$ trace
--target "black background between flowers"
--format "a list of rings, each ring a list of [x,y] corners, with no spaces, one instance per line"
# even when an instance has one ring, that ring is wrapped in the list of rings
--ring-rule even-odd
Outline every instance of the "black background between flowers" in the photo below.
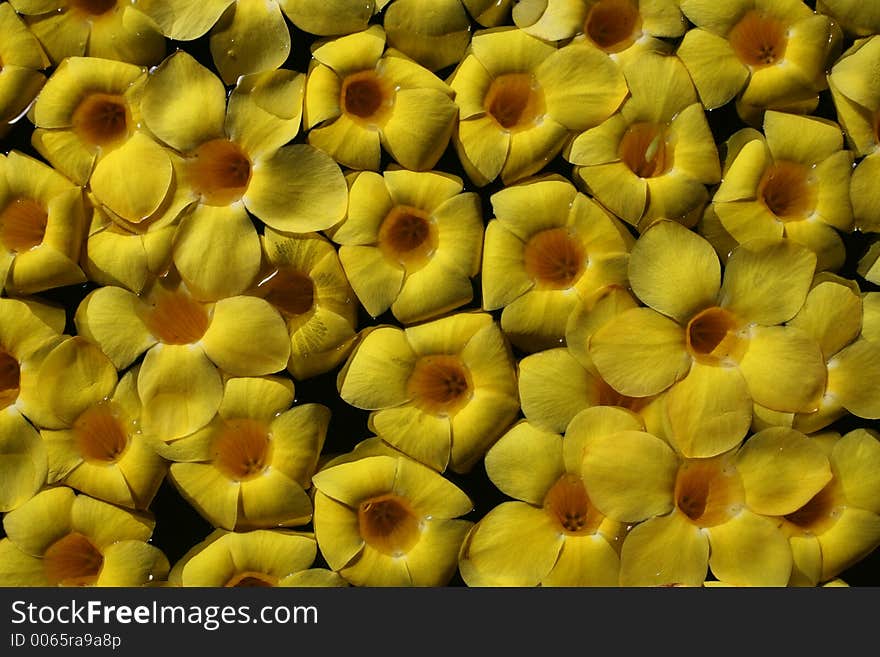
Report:
[[[166,478],[149,508],[157,520],[151,543],[163,551],[172,565],[214,529],[182,496]],[[337,367],[328,373],[302,381],[296,381],[296,404],[319,403],[329,407],[332,413],[323,454],[334,455],[349,451],[360,441],[373,435],[367,427],[368,412],[350,406],[339,397],[336,385]],[[470,496],[475,506],[466,519],[477,521],[496,505],[509,499],[490,482],[481,461],[468,474],[458,474],[448,471],[443,474]],[[482,200],[484,224],[492,218],[491,195],[503,187],[500,180],[478,189],[469,181],[451,144],[434,168],[460,176],[467,191],[478,192]],[[839,274],[857,281],[863,291],[880,290],[880,286],[874,285],[857,275],[856,265],[876,236],[856,232],[843,235],[848,257]],[[724,156],[722,144],[729,136],[745,125],[739,118],[732,102],[706,113],[722,160]],[[96,285],[87,283],[48,291],[34,296],[64,305],[67,313],[66,334],[75,335],[73,315],[79,303]],[[318,38],[299,29],[285,18],[291,35],[291,53],[282,68],[306,73],[311,58],[310,46]],[[839,575],[851,586],[880,586],[880,549]],[[42,160],[29,141],[34,126],[23,116],[0,141],[2,153],[17,150]],[[186,51],[215,73],[206,35],[191,42],[166,40],[168,56],[178,49]],[[855,428],[880,428],[879,422],[847,416],[827,428],[843,433]],[[389,311],[374,319],[359,306],[357,329],[382,324],[401,325]],[[540,173],[558,173],[571,180],[572,166],[559,155]],[[834,119],[836,115],[828,90],[821,93],[819,106],[813,115]],[[480,275],[473,280],[474,297],[471,303],[457,311],[480,308]],[[435,72],[442,80],[453,71],[452,67]],[[460,576],[456,573],[449,585],[464,586]],[[301,130],[293,142],[306,143],[305,131]],[[383,152],[382,169],[392,162],[390,157]],[[262,221],[250,215],[260,233],[263,229]],[[382,23],[382,13],[373,17],[373,23]],[[316,566],[326,566],[319,552]],[[517,360],[527,355],[513,350]],[[311,524],[294,529],[311,531]],[[477,23],[471,23],[474,31],[482,29]],[[880,382],[865,381],[865,385],[876,385]],[[0,538],[6,534],[0,526]],[[54,67],[45,71],[48,77]],[[500,318],[500,310],[492,315]],[[847,39],[844,49],[852,42]]]

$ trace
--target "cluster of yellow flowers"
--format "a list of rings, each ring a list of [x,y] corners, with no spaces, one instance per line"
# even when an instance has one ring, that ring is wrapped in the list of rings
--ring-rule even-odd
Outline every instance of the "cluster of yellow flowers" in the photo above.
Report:
[[[8,0],[0,3],[0,275],[0,586],[202,586],[807,586],[846,585],[839,576],[880,547],[880,242],[872,243],[880,224],[880,4],[853,0],[166,0]],[[153,511],[158,492],[167,488],[213,531],[174,554],[153,532],[176,519]],[[309,388],[332,380],[332,394],[316,401]]]

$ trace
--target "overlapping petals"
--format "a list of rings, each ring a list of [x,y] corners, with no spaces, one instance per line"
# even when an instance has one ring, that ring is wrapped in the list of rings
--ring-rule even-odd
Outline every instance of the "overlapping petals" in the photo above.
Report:
[[[0,46],[0,62],[4,62],[0,71],[0,136],[6,134],[10,127],[10,122],[19,117],[27,108],[44,84],[47,76],[42,72],[51,63],[39,42],[16,13],[14,9],[7,1],[0,5],[0,33],[4,33],[4,39]]]

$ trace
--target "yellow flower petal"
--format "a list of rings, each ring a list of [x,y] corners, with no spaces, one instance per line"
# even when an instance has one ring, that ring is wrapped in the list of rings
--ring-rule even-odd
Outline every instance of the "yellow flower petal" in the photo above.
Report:
[[[822,580],[828,580],[862,560],[880,545],[880,517],[874,513],[853,507],[846,507],[840,510],[840,516],[831,531],[824,532],[818,537],[822,551]]]
[[[589,353],[602,377],[616,390],[625,395],[638,397],[658,394],[686,375],[691,365],[691,359],[686,350],[684,331],[678,324],[652,310],[644,308],[634,308],[619,314],[594,333],[590,341]]]
[[[720,264],[714,250],[708,242],[695,233],[674,222],[660,222],[649,229],[637,240],[630,255],[629,266],[629,276],[633,292],[650,307],[680,322],[684,323],[699,311],[711,305],[720,288],[721,282]]]
[[[827,390],[851,413],[859,417],[874,419],[880,418],[880,397],[875,386],[865,384],[866,381],[872,381],[880,372],[880,344],[864,340],[857,340],[835,355],[828,364],[828,379]]]
[[[314,499],[314,528],[319,547],[324,558],[332,569],[339,570],[345,567],[364,547],[364,540],[360,537],[358,518],[356,511],[317,490]]]
[[[671,122],[675,115],[698,100],[695,88],[687,69],[678,57],[651,51],[646,51],[625,65],[624,72],[632,96],[620,110],[630,123],[643,121],[662,124]]]
[[[818,280],[810,291],[802,308],[788,324],[806,330],[819,343],[826,361],[848,344],[857,338],[862,328],[862,299],[857,288],[853,288],[845,280],[834,277],[824,280]]]
[[[842,439],[835,444],[830,458],[835,475],[841,486],[848,504],[876,513],[880,510],[877,493],[880,482],[876,476],[876,465],[880,456],[880,444],[875,436],[864,429],[856,429],[844,435]]]
[[[217,413],[224,418],[248,418],[268,421],[287,410],[294,401],[294,383],[282,377],[235,377],[227,380],[224,386],[224,396]]]
[[[183,497],[194,509],[214,526],[233,531],[239,516],[238,512],[241,483],[228,478],[212,465],[204,463],[172,463],[169,469],[168,477]]]
[[[290,20],[299,28],[309,33],[324,36],[357,32],[366,28],[369,20],[375,10],[374,2],[370,0],[366,2],[359,0],[280,0],[281,7]]]
[[[258,159],[265,154],[272,152],[294,139],[299,132],[302,114],[305,76],[300,73],[284,69],[270,71],[241,77],[229,97],[225,128],[227,136],[253,159]]]
[[[748,507],[757,513],[770,516],[784,516],[802,507],[832,479],[831,467],[823,450],[798,431],[780,427],[760,431],[747,440],[737,455],[736,468],[742,478]]]
[[[470,279],[449,267],[439,258],[434,258],[431,262],[419,270],[407,276],[397,297],[391,305],[391,309],[395,317],[404,324],[410,324],[440,315],[469,303],[473,297],[473,287]]]
[[[75,319],[76,329],[79,334],[96,343],[113,362],[117,369],[121,370],[127,367],[142,353],[158,341],[147,329],[139,315],[142,303],[135,294],[117,287],[105,286],[95,290],[85,297],[76,310]]]
[[[622,162],[613,162],[592,166],[575,166],[574,175],[582,180],[588,192],[613,213],[631,225],[636,225],[644,214],[647,202],[648,185],[645,179],[640,178],[633,173],[627,165]]]
[[[463,520],[433,520],[426,523],[422,530],[418,542],[405,556],[406,565],[414,586],[428,586],[437,587],[447,585],[457,571],[459,549],[474,523]]]
[[[453,143],[466,171],[476,186],[483,186],[498,177],[507,159],[511,138],[509,132],[501,130],[496,122],[487,114],[459,121],[458,130],[453,135]]]
[[[31,135],[31,142],[34,148],[54,167],[76,183],[82,185],[86,184],[92,171],[97,154],[84,147],[78,136],[74,132],[65,130],[47,130],[36,128]]]
[[[583,476],[591,500],[604,515],[622,522],[637,522],[653,516],[667,513],[673,508],[673,492],[679,461],[673,451],[661,440],[650,434],[638,431],[627,430],[598,436],[586,443],[583,464]]]
[[[30,555],[23,552],[8,538],[0,539],[0,586],[6,587],[49,586],[42,559]]]
[[[242,512],[237,519],[236,528],[245,529],[256,527],[295,526],[305,524],[312,519],[312,501],[299,483],[293,481],[278,469],[268,468],[261,476],[241,482],[240,501]]]
[[[290,352],[290,341],[284,321],[278,312],[263,299],[246,296],[236,296],[219,300],[214,306],[211,322],[200,342],[209,358],[219,367],[230,374],[241,376],[257,376],[282,371],[286,366]]]
[[[455,101],[459,108],[459,116],[462,121],[485,113],[484,100],[493,80],[491,75],[475,56],[466,56],[458,65],[449,78],[449,84],[455,93]]]
[[[447,94],[433,89],[401,89],[396,92],[393,112],[381,131],[381,141],[388,153],[400,164],[409,170],[420,171],[429,169],[436,165],[446,149],[455,126],[458,109]]]
[[[453,420],[452,429],[452,454],[451,469],[459,474],[469,472],[484,455],[486,450],[505,429],[516,419],[519,412],[519,402],[515,394],[497,392],[496,390],[481,387],[475,390],[472,398],[465,408],[458,412]]]
[[[683,174],[687,178],[706,184],[714,184],[722,180],[718,152],[703,106],[699,103],[693,103],[679,112],[671,122],[668,139],[674,143],[674,172]]]
[[[752,420],[752,406],[744,377],[734,368],[716,367],[695,362],[687,376],[668,390],[666,402],[671,434],[675,446],[688,458],[711,457],[722,453],[738,445],[746,435]]]
[[[598,401],[598,382],[565,348],[556,348],[535,353],[522,358],[519,363],[518,374],[519,393],[523,412],[530,423],[547,430],[557,432],[563,432],[569,421],[581,410]],[[565,381],[567,385],[560,387],[558,381]]]
[[[372,430],[384,440],[410,457],[438,471],[444,471],[448,465],[451,449],[451,426],[448,418],[430,414],[410,405],[405,405],[399,407],[380,410],[372,414],[370,421]]]
[[[661,586],[666,585],[701,586],[706,577],[709,557],[709,541],[700,529],[688,521],[682,513],[674,512],[670,515],[649,519],[635,526],[627,535],[621,550],[620,586]]]
[[[471,41],[472,53],[489,72],[494,77],[513,72],[526,72],[533,71],[556,50],[555,46],[544,42],[512,26],[476,33]]]
[[[290,34],[279,5],[274,2],[269,3],[258,0],[236,0],[231,18],[227,18],[217,23],[210,36],[210,48],[213,61],[220,75],[226,84],[232,84],[242,75],[277,69],[284,63],[290,53]]]
[[[564,341],[565,329],[569,317],[579,300],[575,290],[531,290],[514,300],[504,308],[501,318],[501,326],[513,345],[527,352],[532,352],[561,345]]]
[[[383,178],[393,204],[415,207],[434,214],[444,203],[462,192],[463,186],[461,179],[456,176],[435,171],[427,172],[414,172],[403,169],[385,171]],[[379,194],[378,189],[375,194]]]
[[[541,582],[542,586],[549,587],[559,586],[596,587],[619,587],[619,576],[620,560],[618,554],[603,536],[595,534],[583,536],[567,536],[556,564],[551,571]]]
[[[176,267],[191,293],[199,299],[214,300],[241,294],[251,286],[258,272],[261,261],[260,241],[252,222],[245,209],[239,202],[228,206],[197,205],[193,211],[182,219],[176,231],[173,256]]]
[[[271,422],[270,429],[275,441],[272,457],[272,465],[304,488],[310,488],[310,479],[317,467],[318,459],[323,448],[330,420],[330,410],[321,404],[307,403],[293,408],[279,415]]]
[[[536,586],[545,578],[556,562],[564,541],[548,512],[516,501],[503,503],[490,510],[474,528],[462,548],[459,566],[462,577],[468,586]],[[515,546],[528,546],[527,550],[513,549]]]
[[[269,158],[254,165],[252,178],[243,200],[246,207],[269,226],[277,230],[292,232],[305,232],[325,229],[336,223],[344,216],[348,199],[348,191],[341,169],[328,155],[308,145],[296,144],[281,148]]]
[[[347,579],[354,586],[384,587],[409,587],[413,585],[412,576],[406,564],[406,559],[388,555],[366,545],[364,549],[360,554],[351,564],[340,571],[341,575]]]
[[[504,184],[509,184],[538,172],[546,166],[562,149],[566,140],[570,134],[566,127],[549,117],[545,117],[540,124],[525,130],[510,133],[510,144],[508,154],[500,175]]]
[[[744,510],[736,516],[723,524],[712,527],[707,530],[711,547],[709,565],[713,573],[719,580],[741,586],[784,586],[788,583],[792,570],[792,552],[787,540],[777,527],[775,521]]]
[[[621,140],[629,127],[627,121],[620,113],[616,113],[596,127],[591,128],[575,136],[567,146],[563,153],[566,160],[576,165],[595,165],[612,163],[620,160],[619,148]]]
[[[451,519],[473,511],[473,503],[465,493],[447,478],[419,463],[403,457],[398,457],[397,471],[392,491],[407,500],[412,506],[414,512],[430,516],[434,519]]]
[[[630,411],[623,408],[610,406],[594,406],[579,412],[570,422],[566,428],[563,444],[563,454],[567,471],[572,472],[579,472],[582,467],[584,455],[588,445],[596,438],[624,431],[640,431],[644,430],[644,424],[638,416]]]
[[[343,400],[357,407],[371,410],[398,405],[408,400],[409,396],[406,388],[406,384],[415,362],[415,355],[412,351],[403,331],[392,327],[379,327],[367,334],[356,348],[340,382],[339,391]]]
[[[702,104],[710,110],[724,105],[735,97],[745,85],[749,77],[749,69],[740,62],[728,40],[705,29],[696,28],[688,30],[677,51],[678,55],[687,68],[699,93]]]
[[[490,221],[486,227],[482,260],[482,307],[487,310],[494,310],[509,304],[533,287],[534,282],[524,269],[524,242],[502,224],[498,219]]]
[[[303,108],[303,125],[304,129],[310,129],[322,122],[339,117],[341,113],[341,92],[342,80],[334,70],[313,59],[309,69],[306,84]]]
[[[235,0],[140,0],[137,6],[159,24],[164,35],[172,39],[187,41],[195,39],[205,34],[219,19],[225,10]]]
[[[430,70],[439,70],[456,63],[460,61],[470,41],[471,20],[458,0],[396,0],[385,12],[383,24],[386,31],[389,45],[402,51]]]
[[[313,476],[313,485],[322,493],[352,508],[357,508],[361,501],[392,491],[397,477],[400,459],[387,456],[369,456],[352,462],[344,463],[323,469]]]
[[[368,313],[375,318],[385,312],[397,298],[402,286],[405,273],[403,269],[392,265],[377,247],[369,246],[342,246],[339,251],[339,257],[354,291]]]
[[[166,55],[166,42],[155,23],[137,7],[131,6],[123,6],[90,24],[87,53],[89,57],[103,58],[124,61],[146,66],[155,64]]]
[[[543,430],[526,421],[520,421],[509,430],[486,452],[485,463],[486,471],[490,479],[502,492],[511,497],[539,506],[543,505],[544,498],[549,490],[565,471],[562,456],[562,438],[557,434]]]
[[[0,511],[7,512],[19,506],[34,496],[46,481],[48,463],[46,447],[35,429],[13,407],[8,407],[0,412]]]
[[[742,243],[751,240],[777,240],[782,239],[786,231],[786,227],[767,207],[761,200],[743,200],[735,202],[716,202],[713,209],[722,227],[736,243]]]
[[[71,512],[76,496],[72,489],[65,487],[51,487],[40,492],[20,506],[8,512],[3,519],[3,527],[8,538],[22,551],[32,556],[41,556],[51,544],[72,530]]]

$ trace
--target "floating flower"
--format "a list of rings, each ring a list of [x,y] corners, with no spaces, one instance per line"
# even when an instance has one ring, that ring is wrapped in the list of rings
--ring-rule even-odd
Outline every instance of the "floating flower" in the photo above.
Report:
[[[821,490],[832,478],[831,468],[823,450],[800,432],[784,428],[770,428],[753,435],[744,444],[710,459],[688,459],[677,454],[665,441],[643,431],[627,430],[592,437],[584,447],[583,478],[593,504],[602,514],[620,522],[637,523],[628,533],[621,548],[620,581],[621,586],[647,586],[676,584],[699,587],[707,578],[707,565],[717,579],[734,585],[785,586],[792,575],[792,550],[775,517],[794,512]]]
[[[187,435],[205,426],[215,416],[223,395],[221,371],[234,376],[258,376],[279,372],[286,367],[290,353],[290,339],[283,318],[266,300],[250,296],[233,296],[209,303],[196,300],[182,283],[171,274],[153,282],[142,297],[115,286],[98,287],[85,297],[76,310],[75,321],[78,334],[95,342],[119,370],[123,370],[145,353],[137,381],[137,391],[142,404],[141,429],[146,434],[168,441]]]
[[[642,232],[652,223],[660,219],[672,219],[689,226],[696,223],[709,197],[706,186],[720,181],[720,167],[717,148],[702,105],[698,102],[695,90],[687,71],[677,57],[655,52],[644,52],[627,61],[623,68],[631,95],[617,112],[598,126],[582,132],[573,139],[563,155],[574,166],[574,178],[583,184],[588,192],[613,213]]]
[[[49,61],[39,42],[19,17],[9,3],[2,3],[0,7],[0,32],[5,36],[0,45],[0,111],[0,137],[6,134],[12,121],[18,118],[28,107],[44,84],[46,77],[41,71],[49,66]]]
[[[168,560],[160,549],[149,543],[156,522],[150,513],[132,512],[61,486],[43,490],[27,502],[3,516],[3,525],[7,537],[0,541],[0,586],[70,586],[137,587],[164,579],[169,570]]]
[[[685,33],[688,25],[675,0],[522,0],[513,7],[512,17],[515,24],[529,34],[548,41],[557,41],[574,37],[585,40],[601,50],[620,57],[626,56],[630,48],[652,44],[657,37],[678,38]]]
[[[405,456],[375,455],[329,465],[314,475],[315,497],[314,527],[318,545],[328,565],[354,586],[443,586],[449,582],[456,571],[459,548],[473,522],[458,518],[472,510],[472,503],[468,496],[442,475]]]
[[[440,471],[448,467],[457,472],[466,472],[484,455],[485,451],[514,420],[519,410],[513,361],[507,341],[490,314],[479,312],[463,312],[405,329],[389,326],[372,327],[362,332],[362,337],[338,376],[337,385],[342,399],[353,406],[372,411],[368,425],[380,437],[407,455]]]
[[[51,415],[40,419],[41,435],[48,454],[48,484],[63,484],[88,495],[123,507],[143,509],[148,508],[165,476],[168,466],[139,431],[140,403],[137,393],[137,371],[132,369],[119,380],[113,363],[95,346],[77,335],[63,342],[43,358],[35,382],[41,392],[42,402]]]
[[[627,93],[626,82],[617,64],[605,53],[582,44],[571,44],[560,48],[529,35],[516,27],[500,27],[475,33],[467,54],[451,76],[449,83],[454,92],[460,120],[452,138],[456,152],[470,180],[477,186],[484,186],[500,176],[505,185],[538,172],[558,154],[573,131],[582,131],[601,123],[617,110]]]
[[[345,181],[339,166],[327,155],[306,144],[288,144],[299,132],[304,76],[293,71],[281,70],[241,78],[228,99],[222,81],[185,51],[178,51],[153,71],[145,89],[142,104],[143,117],[151,132],[182,155],[184,181],[197,201],[182,218],[175,237],[173,261],[195,296],[211,300],[241,293],[255,282],[261,259],[260,240],[248,211],[277,231],[306,232],[330,227],[344,216],[347,200]]]
[[[447,146],[454,127],[457,110],[450,87],[429,70],[392,49],[386,52],[386,36],[382,26],[374,25],[364,31],[320,43],[314,48],[306,86],[304,124],[308,131],[308,143],[328,153],[341,165],[354,169],[379,170],[382,148],[404,168],[418,171],[430,169],[437,163]]]
[[[86,277],[79,265],[79,254],[85,236],[86,222],[82,190],[56,171],[42,162],[13,149],[7,156],[0,155],[0,280],[7,295],[26,295],[84,282]]]
[[[825,76],[826,63],[840,36],[831,20],[826,16],[817,14],[800,0],[734,0],[722,6],[700,0],[680,0],[681,10],[695,26],[685,34],[676,52],[688,69],[706,109],[715,109],[736,98],[738,114],[745,120],[756,119],[760,124],[760,110],[769,109],[812,111],[818,103],[818,93],[827,87]]]
[[[836,61],[828,76],[828,82],[838,119],[845,132],[847,140],[857,157],[864,156],[853,171],[850,192],[856,228],[863,231],[880,232],[880,199],[874,181],[880,173],[880,156],[877,151],[880,140],[880,90],[876,89],[870,71],[880,64],[880,38],[874,36],[858,40]]]
[[[321,36],[330,36],[354,33],[366,29],[372,16],[383,8],[391,0],[278,0],[284,12],[294,25],[305,32]]]
[[[880,507],[877,502],[880,485],[877,466],[880,462],[880,448],[877,431],[861,429],[852,430],[844,435],[832,432],[817,437],[812,440],[827,453],[834,477],[827,484],[803,505],[782,517],[782,529],[789,537],[794,559],[791,586],[812,586],[830,580],[868,555],[880,545]]]
[[[460,0],[394,0],[385,11],[382,23],[390,46],[400,51],[428,69],[436,71],[458,63],[464,55],[471,38],[471,20]]]
[[[619,543],[625,532],[625,525],[607,518],[597,510],[581,476],[583,455],[594,436],[621,431],[641,431],[643,425],[627,410],[611,408],[592,408],[577,414],[562,435],[540,429],[525,420],[517,423],[486,453],[485,466],[490,480],[514,501],[504,502],[489,510],[470,532],[462,548],[459,565],[464,582],[471,586],[618,586],[619,566]]]
[[[865,381],[873,381],[880,377],[880,344],[863,335],[863,296],[856,282],[828,274],[817,276],[802,308],[787,324],[806,331],[820,345],[827,370],[827,383],[818,408],[810,413],[775,413],[759,407],[755,407],[755,417],[764,423],[793,427],[805,433],[814,433],[849,413],[861,418],[880,419],[880,392],[874,385],[865,385]]]
[[[723,179],[712,199],[712,209],[724,230],[737,244],[753,239],[786,238],[810,248],[817,254],[817,270],[838,270],[844,263],[846,250],[839,232],[852,232],[853,223],[849,186],[853,160],[852,152],[843,149],[843,135],[836,122],[767,110],[764,116],[764,135],[751,128],[744,128],[727,140]]]
[[[862,37],[880,33],[880,9],[872,3],[867,3],[856,0],[817,0],[816,7],[816,12],[833,17],[848,34]]]
[[[58,65],[67,57],[86,56],[116,60],[141,65],[153,65],[164,56],[166,44],[156,25],[140,8],[142,2],[134,3],[129,0],[9,0],[11,4],[19,14],[23,15],[29,27],[42,44],[54,64]]]
[[[288,369],[294,378],[302,380],[328,371],[340,363],[349,353],[356,335],[357,309],[354,294],[333,246],[326,238],[317,233],[285,234],[266,228],[262,240],[264,253],[268,261],[257,285],[250,293],[265,299],[277,309],[286,321],[291,340],[291,352]]]
[[[598,329],[590,339],[589,354],[602,377],[619,393],[633,397],[654,395],[666,390],[665,403],[675,447],[688,457],[710,457],[731,449],[744,438],[752,420],[752,401],[779,411],[810,412],[818,408],[827,377],[819,345],[803,329],[781,325],[800,311],[812,282],[816,259],[814,253],[790,241],[754,241],[743,244],[730,255],[722,278],[718,259],[709,242],[675,222],[664,221],[652,226],[637,241],[630,256],[629,277],[634,294],[648,306],[623,311]]]
[[[413,172],[405,170],[389,170],[382,175],[372,172],[359,172],[350,176],[350,202],[347,217],[329,232],[333,240],[340,244],[339,257],[354,290],[369,315],[376,317],[390,309],[398,321],[407,324],[438,316],[470,302],[473,297],[472,278],[479,273],[483,234],[482,212],[479,196],[472,192],[463,192],[463,183],[457,176],[436,172]]]
[[[537,179],[529,179],[496,192],[490,198],[495,216],[486,227],[482,269],[482,307],[488,311],[502,308],[501,327],[514,345],[529,352],[560,345],[564,338],[567,320],[580,300],[590,301],[608,285],[626,285],[628,253],[633,241],[632,236],[620,222],[561,176],[554,175]]]
[[[637,414],[651,434],[661,435],[664,430],[665,418],[661,406],[661,397],[628,397],[619,393],[604,381],[594,365],[587,349],[591,335],[612,317],[627,309],[637,307],[637,302],[627,290],[621,287],[609,286],[595,299],[588,303],[580,302],[570,316],[565,335],[566,346],[542,350],[523,357],[518,364],[518,388],[523,413],[531,425],[539,429],[560,433],[564,432],[569,423],[580,411],[593,406],[618,406]]]
[[[330,410],[321,404],[304,404],[291,408],[294,398],[294,383],[280,377],[233,377],[226,380],[223,387],[223,397],[216,415],[205,427],[188,436],[157,447],[160,453],[171,462],[169,478],[182,495],[202,516],[216,527],[231,530],[301,525],[312,519],[312,504],[305,490],[310,487],[310,477],[317,467],[330,419]]]
[[[233,532],[217,529],[186,553],[171,569],[167,580],[174,585],[189,587],[327,587],[349,585],[337,573],[323,568],[312,568],[317,552],[317,543],[312,535],[284,530],[255,530],[247,532]]]
[[[172,40],[191,41],[211,32],[208,40],[212,60],[225,84],[234,84],[240,76],[277,69],[286,61],[291,49],[290,33],[281,10],[283,2],[244,0],[212,0],[208,2],[195,2],[191,0],[137,0],[137,6],[156,22],[164,35]]]

